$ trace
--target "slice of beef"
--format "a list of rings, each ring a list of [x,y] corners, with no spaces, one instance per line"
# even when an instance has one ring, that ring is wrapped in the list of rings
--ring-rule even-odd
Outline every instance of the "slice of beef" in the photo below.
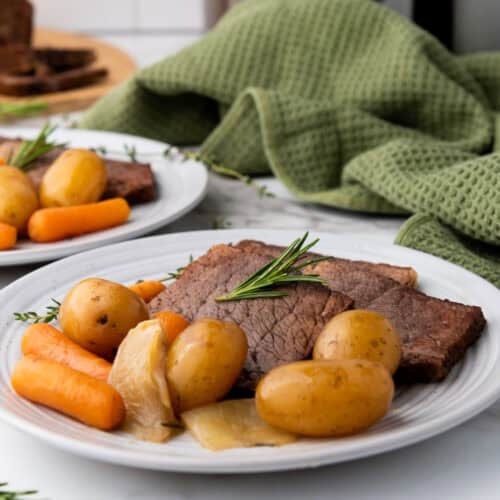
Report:
[[[470,306],[430,297],[408,286],[400,285],[412,281],[416,274],[411,268],[399,268],[385,264],[375,264],[333,258],[303,269],[304,273],[317,274],[326,279],[331,289],[341,292],[353,298],[355,308],[374,310],[386,316],[394,325],[402,339],[402,361],[396,376],[397,381],[408,383],[432,382],[444,379],[456,362],[462,359],[468,347],[474,343],[480,335],[486,323],[481,308],[474,306]],[[236,246],[250,253],[258,253],[272,258],[281,253],[283,248],[256,242],[243,241]],[[399,282],[392,278],[399,278]]]
[[[393,279],[402,285],[416,287],[418,277],[416,271],[410,267],[404,267],[383,263],[374,263],[363,261],[355,261],[333,257],[329,262],[329,265],[339,269],[343,269],[347,267],[351,272],[354,271],[359,272],[360,276],[364,276],[365,271],[370,271],[382,276]],[[265,243],[253,240],[243,240],[235,246],[248,252],[258,252],[273,258],[279,255],[283,251],[283,247],[265,244]],[[311,253],[306,258],[317,256],[319,254]]]
[[[113,160],[104,158],[107,172],[107,185],[104,198],[121,197],[126,198],[129,203],[134,204],[147,202],[155,200],[157,196],[153,172],[150,165],[142,163]],[[28,172],[29,176],[37,187],[38,187],[44,174],[49,167],[65,149],[63,148],[55,148],[54,150],[40,157],[34,162],[32,167]],[[7,160],[8,157],[15,154],[22,140],[14,140],[6,138],[0,138],[0,158]]]
[[[300,283],[286,288],[287,296],[282,298],[261,299],[216,303],[215,298],[233,289],[269,260],[266,256],[250,253],[228,245],[217,245],[187,267],[178,280],[150,303],[150,308],[153,313],[163,310],[169,310],[180,313],[190,320],[209,317],[235,322],[244,330],[248,338],[249,350],[247,360],[238,384],[240,388],[254,389],[262,376],[273,368],[282,364],[304,359],[310,356],[315,340],[327,322],[335,315],[352,307],[352,300],[344,294],[330,290],[322,285],[307,283]]]
[[[0,45],[21,44],[28,46],[31,44],[33,17],[33,8],[30,2],[26,0],[0,0]]]

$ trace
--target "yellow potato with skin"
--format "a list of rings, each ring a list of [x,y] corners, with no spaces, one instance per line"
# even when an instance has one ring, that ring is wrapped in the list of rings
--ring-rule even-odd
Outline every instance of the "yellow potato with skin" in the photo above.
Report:
[[[399,365],[401,356],[401,344],[400,337],[390,321],[377,312],[366,310],[353,310],[344,312],[336,316],[327,323],[315,343],[313,354],[313,359],[324,360],[363,359],[381,363],[393,375]]]
[[[84,149],[73,149],[63,152],[49,168],[43,177],[40,186],[40,200],[42,207],[55,207],[79,205],[93,203],[100,200],[106,188],[107,178],[105,165],[102,159],[92,151]]]
[[[118,347],[129,331],[141,322],[149,319],[149,311],[143,300],[128,288],[120,284],[97,278],[90,278],[80,282],[70,290],[62,303],[58,319],[62,329],[67,336],[81,346],[97,355],[112,359],[116,353]]]
[[[270,425],[301,435],[313,437],[337,437],[356,434],[366,429],[381,419],[389,410],[394,392],[394,383],[389,373],[381,364],[363,360],[321,361],[310,360],[292,363],[274,369],[261,380],[256,390],[256,402],[259,415]]]
[[[0,222],[6,223],[15,227],[20,231],[24,230],[31,215],[39,206],[38,197],[35,189],[31,181],[27,175],[16,167],[8,166],[0,166]]]
[[[246,335],[240,327],[234,323],[226,322],[213,319],[202,319],[194,322],[183,331],[172,344],[167,355],[166,374],[172,401],[177,414],[197,407],[216,402],[224,397],[230,390],[239,376],[246,359],[248,347]]]

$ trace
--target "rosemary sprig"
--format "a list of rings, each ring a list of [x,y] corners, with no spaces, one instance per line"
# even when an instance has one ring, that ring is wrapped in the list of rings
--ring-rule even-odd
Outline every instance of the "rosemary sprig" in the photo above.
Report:
[[[0,103],[0,121],[8,120],[8,119],[25,117],[33,115],[40,113],[44,111],[48,108],[48,104],[39,100],[34,102],[19,103],[5,102]]]
[[[62,147],[66,145],[49,142],[49,137],[54,131],[56,127],[46,123],[43,127],[37,137],[33,140],[27,140],[23,141],[16,155],[9,162],[10,165],[15,166],[25,171],[29,170],[30,164],[40,156],[51,151],[52,150],[57,147]]]
[[[251,177],[226,166],[221,165],[203,156],[196,152],[190,151],[182,151],[172,146],[168,146],[163,155],[167,158],[174,159],[181,157],[183,161],[194,160],[204,164],[208,169],[218,174],[236,179],[255,189],[259,197],[259,198],[270,197],[274,197],[274,194],[268,190],[266,186],[261,185],[255,182]]]
[[[21,500],[24,496],[36,494],[39,492],[36,490],[16,491],[12,491],[0,490],[0,500]],[[7,486],[8,483],[4,482],[6,483],[0,483],[0,488]]]
[[[300,282],[318,283],[324,285],[328,282],[317,275],[300,274],[300,270],[311,264],[331,258],[326,256],[308,259],[301,263],[296,262],[307,253],[320,240],[317,239],[305,245],[308,235],[307,231],[302,238],[297,238],[289,247],[285,249],[281,255],[264,265],[246,280],[230,292],[215,299],[219,302],[226,301],[244,300],[262,298],[270,298],[287,296],[286,292],[282,290],[274,290],[274,288]]]
[[[60,309],[61,303],[53,298],[50,300],[56,305],[50,305],[46,307],[46,312],[43,316],[33,311],[25,312],[21,313],[17,312],[14,313],[14,320],[21,321],[29,323],[49,323],[57,319]]]

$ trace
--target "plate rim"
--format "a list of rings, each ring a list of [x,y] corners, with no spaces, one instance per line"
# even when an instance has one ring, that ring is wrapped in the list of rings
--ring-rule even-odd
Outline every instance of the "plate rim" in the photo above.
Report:
[[[191,179],[196,175],[197,180],[191,200],[173,213],[156,219],[151,222],[145,220],[140,226],[117,235],[106,234],[106,230],[102,231],[101,237],[95,241],[86,241],[78,242],[78,238],[66,240],[71,244],[66,247],[62,246],[58,248],[48,248],[43,245],[38,249],[15,249],[8,251],[0,252],[0,269],[3,267],[43,263],[63,258],[105,246],[137,238],[167,225],[177,220],[191,211],[205,198],[208,190],[208,171],[205,165],[191,158],[189,162],[183,163],[179,161],[174,161],[171,167],[176,169],[179,177]],[[163,142],[129,134],[97,130],[58,128],[55,133],[66,135],[89,135],[98,134],[103,136],[102,142],[106,142],[106,136],[129,141],[138,141],[145,144],[149,144],[151,148],[158,148],[165,149],[169,144]],[[31,127],[0,127],[0,135],[14,138],[22,134],[29,137],[38,133],[39,129]],[[191,169],[188,175],[184,168],[188,164]],[[153,172],[155,167],[151,161]]]
[[[338,463],[371,456],[395,450],[425,440],[449,430],[474,417],[500,398],[500,376],[498,382],[485,390],[457,416],[454,411],[451,418],[447,413],[431,421],[415,424],[409,429],[399,429],[392,431],[390,437],[385,433],[373,437],[368,446],[365,442],[355,443],[347,456],[335,457],[330,449],[313,452],[314,457],[308,457],[306,452],[290,459],[281,457],[276,464],[276,457],[271,456],[254,463],[256,457],[245,457],[242,464],[232,456],[217,460],[217,465],[211,465],[207,461],[189,457],[170,456],[164,455],[161,463],[157,461],[155,455],[148,461],[147,450],[141,452],[145,455],[138,464],[136,456],[130,456],[118,449],[105,448],[100,445],[82,442],[74,438],[61,435],[56,431],[46,430],[28,422],[0,407],[0,419],[17,428],[26,431],[42,440],[68,452],[96,460],[144,469],[191,473],[211,474],[216,473],[258,473],[302,469]],[[26,283],[61,266],[78,263],[99,254],[108,252],[110,248],[147,245],[162,240],[168,241],[180,236],[200,238],[217,234],[227,236],[227,242],[245,238],[256,238],[265,239],[272,234],[298,234],[301,230],[265,229],[240,229],[193,231],[152,236],[105,246],[77,254],[47,265],[23,276],[0,291],[0,302],[5,294],[11,294],[24,287]],[[486,293],[492,292],[498,294],[500,290],[482,278],[454,264],[426,253],[393,244],[381,244],[380,240],[357,233],[339,234],[340,239],[358,237],[364,244],[374,240],[375,249],[390,249],[427,259],[436,264],[446,265],[450,269],[462,274],[475,285],[487,287]],[[489,381],[495,373],[500,374],[500,363],[496,363],[488,377]],[[311,231],[311,236],[324,237],[333,235],[320,231]]]

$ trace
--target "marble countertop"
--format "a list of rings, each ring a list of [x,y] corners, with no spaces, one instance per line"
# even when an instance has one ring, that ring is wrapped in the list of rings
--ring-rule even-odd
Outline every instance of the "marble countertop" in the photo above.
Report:
[[[37,488],[41,498],[55,500],[123,500],[127,499],[158,500],[204,499],[209,500],[270,498],[287,500],[308,498],[317,499],[500,499],[500,481],[497,476],[500,465],[500,402],[479,416],[451,431],[417,445],[371,458],[318,469],[275,474],[230,476],[226,475],[201,476],[137,470],[90,461],[55,449],[0,422],[0,483],[7,480],[15,488]],[[302,204],[295,200],[277,180],[265,178],[258,181],[266,184],[275,197],[260,199],[251,188],[235,181],[211,175],[207,198],[191,213],[156,233],[161,233],[221,227],[244,228],[291,228],[324,231],[339,234],[352,233],[369,234],[388,244],[392,243],[403,218],[367,216]],[[0,288],[35,267],[0,268]]]

